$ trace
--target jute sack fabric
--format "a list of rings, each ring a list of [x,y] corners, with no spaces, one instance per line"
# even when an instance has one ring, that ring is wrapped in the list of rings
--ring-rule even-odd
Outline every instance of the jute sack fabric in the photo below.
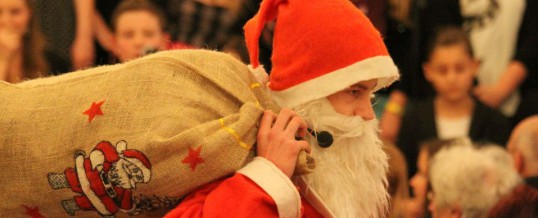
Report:
[[[0,161],[2,191],[0,191],[0,217],[65,217],[69,216],[86,217],[121,217],[135,215],[142,217],[160,216],[178,203],[185,194],[204,184],[235,172],[253,158],[259,118],[266,109],[278,110],[245,65],[226,54],[201,50],[183,50],[162,52],[123,64],[101,67],[70,73],[62,76],[31,80],[16,85],[0,82],[0,138],[2,157]]]

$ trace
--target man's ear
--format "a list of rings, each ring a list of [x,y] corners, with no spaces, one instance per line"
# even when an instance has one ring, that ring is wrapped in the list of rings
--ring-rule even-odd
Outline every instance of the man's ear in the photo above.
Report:
[[[428,62],[424,62],[422,65],[423,72],[424,76],[428,82],[431,82],[431,75],[432,71],[431,70],[431,66]]]
[[[524,171],[525,167],[525,163],[523,155],[519,151],[515,151],[513,155],[515,168],[516,168],[517,172],[521,174]]]
[[[460,206],[456,206],[452,208],[451,207],[449,217],[454,218],[460,218],[462,217],[462,213],[461,208]]]

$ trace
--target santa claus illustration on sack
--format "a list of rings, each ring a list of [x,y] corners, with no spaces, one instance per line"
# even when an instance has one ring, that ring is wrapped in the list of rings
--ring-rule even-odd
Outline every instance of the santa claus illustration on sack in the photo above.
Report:
[[[62,173],[48,173],[48,179],[50,184],[53,189],[58,189],[69,188],[74,192],[80,194],[72,199],[62,201],[61,205],[69,215],[74,216],[76,210],[91,211],[96,211],[101,215],[105,217],[113,217],[118,211],[132,215],[138,214],[140,212],[133,201],[132,191],[136,188],[136,183],[149,183],[151,176],[151,165],[147,157],[138,150],[128,149],[126,141],[119,141],[115,146],[105,140],[96,145],[87,158],[83,151],[77,151],[74,156],[75,162],[75,168],[68,168]]]

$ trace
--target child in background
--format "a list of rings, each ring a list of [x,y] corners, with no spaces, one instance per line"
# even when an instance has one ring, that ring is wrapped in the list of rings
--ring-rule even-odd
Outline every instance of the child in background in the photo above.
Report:
[[[428,179],[428,166],[429,161],[441,148],[457,144],[458,140],[467,140],[465,137],[460,139],[454,139],[448,140],[434,139],[426,141],[420,144],[420,150],[416,164],[418,170],[412,177],[409,182],[411,188],[413,192],[413,196],[407,200],[404,204],[405,211],[404,212],[404,217],[411,217],[415,218],[430,217],[427,210],[428,203],[427,200],[427,194],[430,189]]]
[[[0,3],[0,79],[12,83],[16,83],[28,78],[35,78],[44,75],[48,72],[48,66],[44,52],[45,42],[36,22],[33,15],[33,7],[30,0],[2,0]]]
[[[114,52],[121,62],[131,60],[159,50],[164,50],[168,48],[169,35],[165,32],[166,22],[165,15],[159,7],[148,1],[134,1],[128,0],[122,2],[115,10],[112,16],[112,24],[116,47]]]
[[[510,131],[510,124],[508,119],[493,109],[487,107],[472,97],[471,92],[479,64],[474,58],[472,49],[469,40],[463,31],[455,27],[447,27],[441,29],[429,48],[427,55],[428,59],[423,65],[425,77],[433,86],[436,93],[435,97],[416,104],[405,113],[402,122],[402,127],[397,139],[397,144],[404,153],[408,162],[410,176],[416,173],[415,164],[417,160],[419,144],[425,140],[432,139],[448,139],[468,136],[473,141],[483,141],[503,145],[507,142]]]

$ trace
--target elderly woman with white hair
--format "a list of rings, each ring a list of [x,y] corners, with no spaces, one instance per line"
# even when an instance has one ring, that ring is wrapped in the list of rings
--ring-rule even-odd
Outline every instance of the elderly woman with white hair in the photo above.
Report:
[[[468,144],[464,146],[453,146],[445,148],[438,152],[434,157],[430,163],[431,170],[429,174],[432,190],[429,196],[431,200],[429,207],[434,218],[454,217],[471,218],[479,218],[486,217],[490,209],[498,202],[500,198],[511,193],[514,187],[521,183],[521,179],[513,167],[511,158],[507,152],[500,146],[488,145],[481,146],[480,148],[473,146],[469,142],[460,142]]]

